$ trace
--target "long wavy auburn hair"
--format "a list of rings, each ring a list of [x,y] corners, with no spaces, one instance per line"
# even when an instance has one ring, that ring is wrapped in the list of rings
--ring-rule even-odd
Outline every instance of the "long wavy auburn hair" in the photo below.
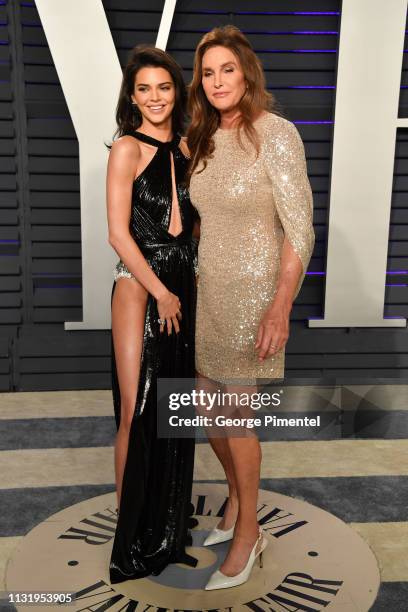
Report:
[[[239,143],[242,147],[242,130],[259,154],[259,138],[252,122],[264,111],[276,112],[277,104],[273,95],[266,90],[266,83],[262,65],[246,36],[236,27],[232,25],[217,27],[204,35],[197,47],[194,59],[193,79],[189,87],[188,112],[191,120],[187,133],[187,142],[190,152],[191,159],[187,179],[188,183],[201,160],[204,168],[197,172],[202,172],[206,168],[208,158],[212,156],[214,149],[213,135],[220,125],[220,112],[211,105],[206,96],[202,84],[202,58],[208,49],[218,46],[225,47],[231,50],[238,60],[244,75],[247,87],[238,105],[240,117],[237,123]]]

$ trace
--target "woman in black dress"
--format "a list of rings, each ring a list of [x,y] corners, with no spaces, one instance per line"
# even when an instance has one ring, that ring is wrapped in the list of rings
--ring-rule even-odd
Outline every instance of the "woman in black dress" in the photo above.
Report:
[[[153,47],[141,46],[135,48],[125,69],[116,114],[118,128],[110,151],[107,176],[107,198],[109,241],[120,259],[114,272],[115,280],[112,291],[112,388],[117,434],[115,444],[115,465],[118,506],[118,519],[110,563],[110,578],[112,583],[159,573],[170,563],[176,562],[196,566],[197,560],[186,553],[185,546],[191,544],[191,534],[188,533],[194,460],[194,438],[170,439],[157,437],[156,382],[158,377],[194,378],[195,245],[193,237],[194,210],[183,182],[188,163],[186,146],[179,134],[183,126],[186,92],[179,66],[167,53]]]

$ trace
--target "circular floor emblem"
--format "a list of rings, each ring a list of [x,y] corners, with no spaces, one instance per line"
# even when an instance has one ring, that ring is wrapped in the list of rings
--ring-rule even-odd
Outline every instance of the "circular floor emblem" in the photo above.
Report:
[[[112,493],[90,499],[58,512],[36,527],[25,537],[8,566],[6,590],[27,592],[58,591],[75,593],[75,603],[65,608],[70,611],[145,612],[203,611],[236,612],[240,611],[267,612],[305,611],[368,612],[376,597],[380,582],[378,566],[371,549],[357,533],[336,517],[303,501],[264,490],[259,493],[258,518],[269,541],[265,551],[262,570],[256,563],[248,582],[241,586],[215,591],[203,591],[211,573],[219,567],[228,548],[229,542],[208,547],[200,546],[209,530],[217,524],[222,514],[227,492],[223,484],[194,484],[193,500],[199,524],[193,531],[193,546],[187,551],[200,559],[196,568],[173,564],[158,576],[110,585],[108,567],[115,525],[116,495]],[[36,611],[43,609],[47,612],[62,606],[35,606]],[[18,610],[33,610],[32,606],[17,605]]]

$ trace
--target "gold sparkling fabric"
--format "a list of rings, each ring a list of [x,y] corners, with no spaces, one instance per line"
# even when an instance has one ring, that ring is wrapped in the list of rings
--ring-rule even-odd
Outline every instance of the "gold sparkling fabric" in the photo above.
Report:
[[[278,279],[283,241],[285,234],[302,262],[303,273],[296,291],[297,296],[314,247],[313,214],[313,197],[307,173],[303,142],[294,124],[272,113],[266,113],[253,122],[262,143],[257,160],[255,150],[243,133],[241,138],[246,151],[241,148],[237,138],[237,130],[218,130],[214,135],[215,149],[213,158],[208,159],[206,169],[201,173],[195,172],[191,179],[190,196],[201,217],[201,227],[198,254],[199,283],[197,301],[196,342],[196,368],[202,375],[224,383],[256,384],[256,379],[282,378],[284,374],[284,349],[260,363],[254,347],[261,315],[273,299]]]

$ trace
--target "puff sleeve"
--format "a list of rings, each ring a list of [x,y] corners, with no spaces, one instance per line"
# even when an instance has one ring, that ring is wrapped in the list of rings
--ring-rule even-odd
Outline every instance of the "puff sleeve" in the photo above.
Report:
[[[313,251],[315,240],[315,235],[313,227],[313,196],[308,176],[303,142],[295,125],[284,118],[274,116],[273,121],[269,122],[264,134],[263,151],[266,172],[271,182],[274,202],[285,235],[301,261],[303,271],[296,290],[295,297],[297,296],[304,278]]]

